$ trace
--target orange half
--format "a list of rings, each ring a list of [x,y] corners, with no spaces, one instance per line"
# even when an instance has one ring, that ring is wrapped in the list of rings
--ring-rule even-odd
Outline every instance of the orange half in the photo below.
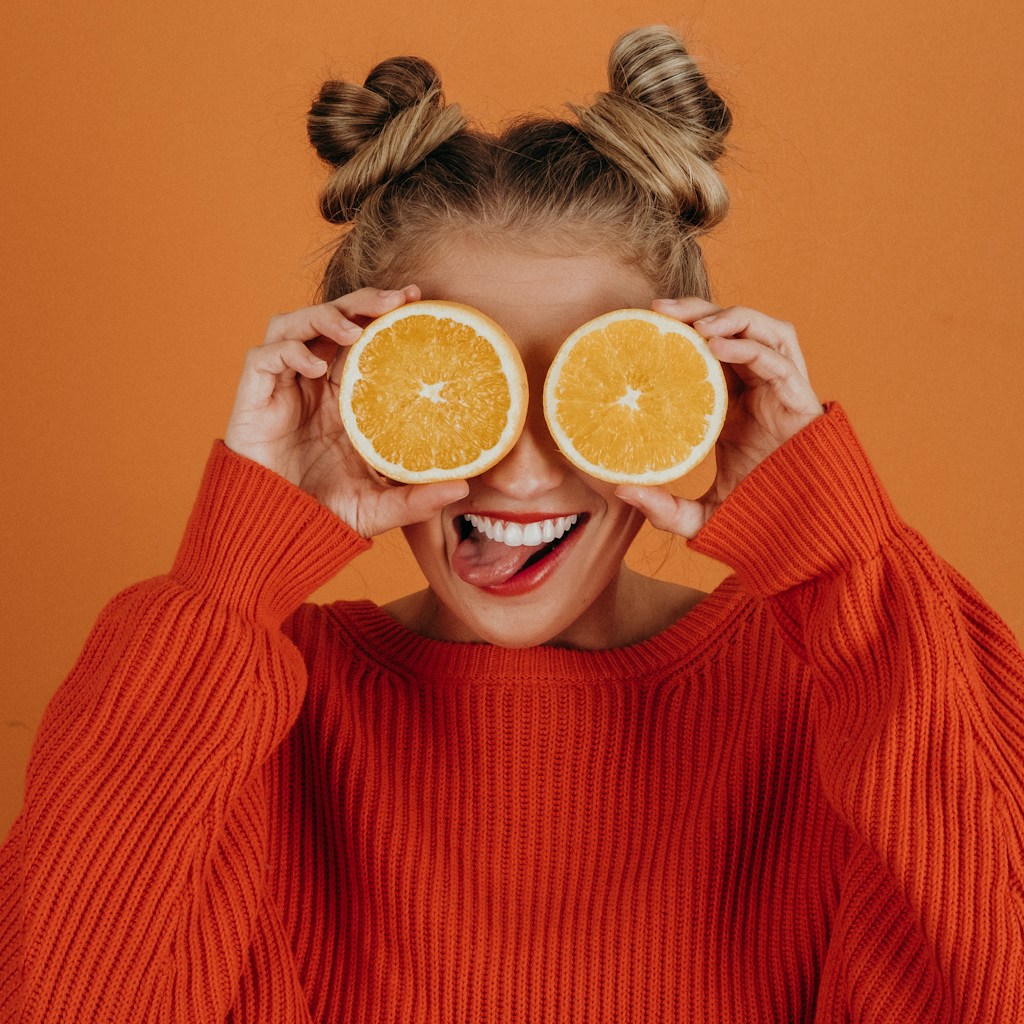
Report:
[[[547,374],[544,391],[544,414],[556,445],[573,464],[590,475],[610,482],[648,485],[663,484],[685,475],[710,453],[724,424],[728,401],[725,377],[719,362],[711,353],[704,338],[693,328],[666,315],[643,309],[622,309],[602,315],[577,329],[561,346]]]
[[[372,321],[346,355],[339,396],[342,421],[354,447],[367,462],[387,478],[406,483],[422,483],[470,477],[482,473],[499,461],[513,447],[523,428],[527,406],[527,381],[523,362],[513,342],[495,322],[475,309],[456,303],[430,300],[406,304]]]

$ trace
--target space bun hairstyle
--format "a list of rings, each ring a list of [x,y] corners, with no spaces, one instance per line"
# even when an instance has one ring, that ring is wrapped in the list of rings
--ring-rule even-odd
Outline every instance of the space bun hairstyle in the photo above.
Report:
[[[396,57],[383,62],[372,70],[362,87],[339,81],[325,82],[308,115],[308,136],[318,155],[335,169],[321,191],[321,213],[332,224],[352,221],[361,204],[375,191],[419,165],[428,155],[463,129],[467,123],[458,106],[445,106],[438,74],[428,62],[416,57]]]
[[[609,91],[599,94],[591,107],[570,106],[592,146],[629,176],[641,190],[649,191],[684,223],[701,233],[721,222],[728,209],[728,192],[714,164],[725,152],[725,137],[731,126],[731,115],[724,101],[712,89],[677,35],[665,27],[651,26],[621,36],[612,49],[608,62]]]
[[[446,105],[437,71],[420,57],[395,57],[376,65],[361,86],[341,81],[325,82],[308,115],[309,141],[332,169],[321,193],[321,212],[329,222],[346,226],[329,260],[321,290],[326,300],[363,286],[397,287],[454,237],[491,240],[544,252],[602,251],[643,272],[660,295],[710,295],[707,273],[697,239],[724,219],[729,197],[716,165],[723,155],[732,117],[724,101],[714,92],[677,34],[668,27],[652,26],[626,33],[614,44],[609,59],[609,88],[586,106],[569,106],[572,118],[521,117],[493,133],[470,126],[458,106]]]

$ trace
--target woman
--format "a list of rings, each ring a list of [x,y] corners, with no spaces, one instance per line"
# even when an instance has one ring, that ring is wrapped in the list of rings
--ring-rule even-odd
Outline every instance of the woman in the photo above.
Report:
[[[655,28],[627,34],[611,52],[611,90],[570,121],[525,120],[496,137],[468,130],[457,108],[444,106],[433,69],[411,58],[383,62],[361,87],[328,82],[310,111],[310,139],[334,169],[322,199],[328,220],[349,225],[325,273],[323,303],[276,318],[247,361],[223,444],[216,444],[174,569],[115,598],[46,715],[30,765],[27,803],[4,849],[0,1008],[24,1020],[541,1021],[1018,1021],[1024,1009],[1023,657],[1004,625],[893,511],[839,406],[823,407],[810,385],[793,327],[756,311],[713,305],[696,239],[726,213],[725,191],[715,169],[731,118],[672,32]],[[401,488],[375,476],[345,441],[336,407],[342,355],[367,320],[418,297],[453,299],[482,309],[511,334],[529,370],[532,408],[521,440],[500,464],[470,481]],[[731,374],[730,409],[711,491],[699,502],[593,480],[564,462],[542,425],[539,384],[559,342],[590,317],[623,306],[650,306],[698,327]],[[381,532],[402,526],[429,586],[390,605],[301,603]],[[644,517],[736,570],[711,596],[627,570],[621,560]],[[564,536],[524,551],[505,546],[479,522],[563,520]]]

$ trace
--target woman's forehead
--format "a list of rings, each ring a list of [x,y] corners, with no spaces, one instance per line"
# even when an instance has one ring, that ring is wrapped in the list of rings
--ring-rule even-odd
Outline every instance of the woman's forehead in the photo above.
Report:
[[[647,308],[656,296],[653,287],[639,272],[616,259],[593,251],[577,254],[526,252],[514,246],[457,242],[410,276],[408,283],[420,285],[424,298],[446,299],[472,306],[492,317],[518,344],[562,339],[587,320],[614,309],[639,306]]]

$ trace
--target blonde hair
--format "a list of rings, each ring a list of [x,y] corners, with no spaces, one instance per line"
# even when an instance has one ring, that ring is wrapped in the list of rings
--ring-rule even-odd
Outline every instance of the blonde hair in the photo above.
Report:
[[[697,239],[724,218],[729,196],[715,165],[722,155],[732,116],[673,30],[655,25],[624,34],[613,46],[609,59],[609,91],[599,94],[590,106],[571,106],[572,120],[533,116],[516,119],[495,134],[470,127],[458,106],[445,103],[438,74],[428,62],[416,57],[396,57],[379,63],[360,86],[341,81],[325,82],[307,117],[309,138],[319,155],[334,169],[321,192],[321,212],[328,221],[346,226],[325,270],[321,292],[326,301],[362,286],[393,287],[406,283],[405,275],[453,237],[495,238],[528,248],[597,248],[641,270],[661,295],[710,295],[707,273]]]

